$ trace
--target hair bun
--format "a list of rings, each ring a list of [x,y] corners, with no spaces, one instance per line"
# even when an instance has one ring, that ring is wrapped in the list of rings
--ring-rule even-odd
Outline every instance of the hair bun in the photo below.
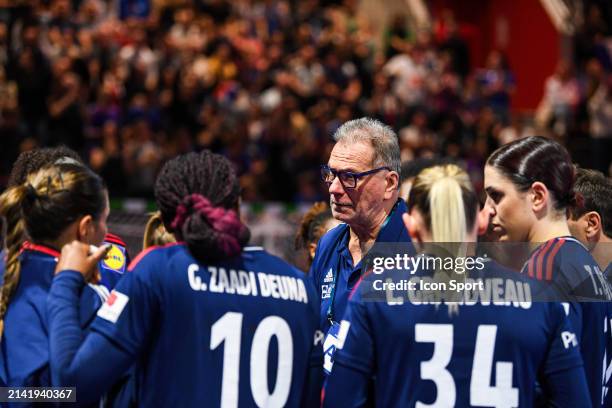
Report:
[[[25,197],[28,202],[32,202],[36,200],[40,197],[36,190],[30,183],[26,183],[25,188]]]

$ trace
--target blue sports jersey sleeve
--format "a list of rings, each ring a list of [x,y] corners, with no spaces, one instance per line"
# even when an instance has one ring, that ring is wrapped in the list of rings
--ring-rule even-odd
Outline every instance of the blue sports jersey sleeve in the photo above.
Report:
[[[544,390],[549,406],[589,406],[590,397],[583,365],[576,333],[572,327],[564,309],[560,304],[553,303],[549,304],[549,318],[554,334],[540,374],[540,383]]]
[[[78,393],[77,400],[79,407],[95,401],[126,372],[135,359],[128,353],[104,337],[96,333],[90,333],[83,343],[84,333],[79,324],[78,297],[85,283],[81,274],[75,271],[63,271],[54,279],[47,304],[49,316],[49,348],[52,385],[57,386],[73,386],[77,388]]]
[[[545,375],[549,375],[555,372],[569,369],[573,367],[581,367],[583,364],[579,351],[578,334],[572,326],[562,306],[557,303],[549,303],[550,313],[550,322],[554,334],[544,362],[543,371]]]
[[[161,261],[153,251],[141,261],[131,273],[126,274],[111,293],[108,300],[100,309],[92,325],[92,331],[96,331],[112,341],[117,343],[128,352],[135,355],[141,350],[155,321],[155,317],[159,316],[160,306],[159,296],[153,288],[151,279],[155,277],[155,268]]]

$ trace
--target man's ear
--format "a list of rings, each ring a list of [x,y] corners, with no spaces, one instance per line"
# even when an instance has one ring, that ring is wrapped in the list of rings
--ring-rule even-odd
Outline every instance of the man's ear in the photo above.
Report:
[[[94,221],[92,215],[85,215],[78,220],[77,227],[77,240],[87,243],[91,237],[93,233],[93,227]]]
[[[389,199],[392,198],[393,194],[397,191],[399,190],[399,176],[396,171],[391,171],[387,174],[386,178],[385,199]]]
[[[596,239],[602,230],[602,226],[601,219],[600,215],[595,211],[590,211],[583,215],[586,222],[586,229],[585,233],[588,240]]]
[[[535,213],[540,212],[545,209],[549,201],[550,194],[546,186],[541,182],[534,182],[531,187],[530,196],[532,208]]]

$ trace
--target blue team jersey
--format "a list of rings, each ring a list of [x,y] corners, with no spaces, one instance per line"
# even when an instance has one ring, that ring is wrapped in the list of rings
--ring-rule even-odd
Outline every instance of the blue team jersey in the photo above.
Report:
[[[529,282],[515,272],[507,271],[492,262],[487,262],[485,269],[469,276],[476,281],[482,281],[485,288],[471,301],[459,302],[454,310],[444,303],[429,303],[427,296],[413,293],[409,296],[402,296],[399,290],[392,294],[393,301],[366,301],[367,296],[361,288],[372,284],[375,277],[366,277],[352,295],[340,332],[340,343],[335,355],[334,367],[325,391],[325,407],[340,399],[338,390],[345,387],[343,376],[336,374],[345,368],[376,378],[374,395],[377,406],[392,407],[439,406],[467,407],[471,406],[528,407],[533,405],[535,383],[537,379],[543,380],[553,373],[577,367],[576,374],[583,376],[577,342],[561,304],[532,302],[526,291],[516,290]]]
[[[268,404],[275,406],[298,406],[303,395],[303,388],[308,368],[321,365],[321,347],[314,345],[321,342],[323,336],[318,330],[318,300],[315,290],[302,272],[259,248],[245,248],[241,256],[213,265],[204,265],[195,260],[183,243],[150,249],[135,259],[128,274],[124,276],[99,312],[92,329],[137,358],[137,399],[140,406],[262,406]]]
[[[560,237],[545,242],[536,249],[524,267],[522,272],[539,280],[546,281],[555,286],[562,293],[569,294],[572,299],[586,300],[582,302],[569,302],[568,315],[573,328],[579,337],[581,351],[593,406],[600,406],[608,393],[609,381],[612,370],[611,364],[612,356],[612,329],[610,325],[612,317],[612,304],[608,301],[612,298],[612,294],[607,280],[594,259],[585,247],[573,237]]]
[[[330,320],[339,321],[342,317],[346,308],[349,294],[359,280],[362,270],[363,262],[353,266],[352,257],[348,249],[348,243],[350,232],[348,224],[340,224],[326,233],[320,240],[311,266],[309,275],[320,294],[321,303],[320,308],[320,323],[324,333],[330,329]],[[377,236],[376,243],[383,243],[387,242],[400,243],[411,242],[402,220],[402,215],[408,210],[403,199],[399,199]]]
[[[46,309],[47,297],[53,278],[59,252],[45,246],[26,243],[20,257],[21,269],[18,285],[10,300],[4,319],[4,332],[1,340],[0,365],[0,380],[8,386],[52,386],[49,367],[49,347],[47,314]],[[87,285],[82,292],[80,300],[80,326],[85,329],[95,318],[96,312],[108,295],[106,289],[97,285]]]

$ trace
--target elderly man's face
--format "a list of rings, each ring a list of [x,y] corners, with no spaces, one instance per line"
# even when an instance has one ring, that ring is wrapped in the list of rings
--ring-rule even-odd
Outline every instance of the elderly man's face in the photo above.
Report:
[[[332,213],[335,219],[350,225],[367,224],[369,219],[375,219],[382,209],[385,200],[391,198],[387,183],[388,170],[384,170],[363,177],[358,180],[355,188],[345,188],[337,177],[329,186],[330,202]],[[327,166],[337,171],[348,171],[356,173],[367,171],[373,169],[374,148],[369,144],[365,143],[346,144],[337,142],[331,153]]]

